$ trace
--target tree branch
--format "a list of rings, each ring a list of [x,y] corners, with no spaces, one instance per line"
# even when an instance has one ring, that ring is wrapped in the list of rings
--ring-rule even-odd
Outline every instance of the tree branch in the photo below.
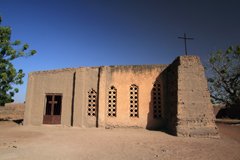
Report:
[[[225,100],[221,98],[219,98],[211,94],[210,93],[210,97],[213,98],[218,101],[225,102]]]
[[[227,92],[232,95],[233,94],[230,89],[232,87],[230,86],[229,85],[225,79],[224,81],[224,77],[221,73],[221,71],[220,73],[214,65],[212,65],[212,67],[214,70],[219,76],[221,81],[224,85],[221,86],[227,91],[225,92]]]

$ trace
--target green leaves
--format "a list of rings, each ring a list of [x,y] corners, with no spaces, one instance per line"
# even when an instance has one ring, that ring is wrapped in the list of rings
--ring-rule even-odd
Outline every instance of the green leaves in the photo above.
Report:
[[[33,55],[37,53],[37,51],[35,50],[31,50],[31,55]]]
[[[213,64],[215,63],[217,59],[215,58],[217,57],[211,57],[209,60],[210,63]]]
[[[229,47],[224,51],[219,50],[210,54],[209,63],[207,67],[206,66],[209,85],[209,89],[211,94],[212,100],[216,103],[224,103],[228,105],[239,104],[240,102],[240,45],[236,46],[231,46]]]
[[[4,27],[0,26],[0,44],[2,48],[2,45],[8,45],[8,44],[10,40],[11,32],[11,28],[9,27]]]
[[[229,54],[233,52],[233,47],[231,46],[226,50],[226,54]]]
[[[20,40],[16,40],[15,43],[14,41],[12,45],[20,45],[21,43],[21,41]]]
[[[14,92],[17,93],[19,92],[19,89],[18,88],[14,88]]]
[[[7,81],[7,73],[1,73],[0,77],[2,80],[3,81]]]
[[[226,74],[228,72],[224,69],[221,69],[220,72],[222,74]]]
[[[28,44],[24,44],[23,47],[23,51],[27,50],[29,47],[29,45]]]
[[[235,52],[235,54],[240,55],[240,46],[237,46]]]
[[[14,85],[23,84],[23,80],[22,80],[25,75],[21,69],[17,71],[11,62],[17,58],[22,57],[32,56],[32,55],[36,54],[36,50],[32,50],[28,51],[29,47],[29,46],[26,42],[25,44],[21,46],[21,42],[20,40],[16,40],[13,42],[9,41],[11,40],[11,29],[10,27],[0,26],[0,105],[4,105],[6,103],[11,102],[13,101],[13,97],[15,93],[19,92],[18,88],[13,88],[12,86]],[[0,25],[2,20],[0,15]]]
[[[212,78],[208,78],[208,80],[207,78],[208,82],[213,83],[214,81],[214,79]]]

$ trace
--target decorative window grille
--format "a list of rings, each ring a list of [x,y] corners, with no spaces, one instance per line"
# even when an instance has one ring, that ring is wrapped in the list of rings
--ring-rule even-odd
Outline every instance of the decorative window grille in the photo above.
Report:
[[[97,99],[97,92],[95,90],[91,89],[88,93],[88,110],[87,112],[88,116],[96,116]]]
[[[138,108],[138,86],[134,84],[130,86],[130,117],[137,117],[139,116],[138,111],[139,113]]]
[[[161,118],[161,84],[158,82],[156,82],[155,84],[154,82],[152,96],[153,100],[152,98],[153,104],[153,118],[158,119],[156,118]]]
[[[117,91],[115,87],[113,86],[111,86],[108,93],[108,116],[111,117],[116,117],[117,105]]]

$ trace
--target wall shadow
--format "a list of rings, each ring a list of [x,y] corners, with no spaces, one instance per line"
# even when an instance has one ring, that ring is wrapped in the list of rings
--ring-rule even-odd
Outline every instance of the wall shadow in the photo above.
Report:
[[[217,120],[218,119],[224,118],[239,119],[240,119],[240,103],[239,105],[235,105],[230,107],[225,108],[221,108],[216,115]]]
[[[147,117],[147,122],[146,129],[148,130],[165,132],[168,133],[166,125],[166,122],[163,116],[163,97],[162,78],[162,73],[160,73],[152,84],[151,95],[151,100],[149,103],[149,111]]]
[[[8,119],[2,119],[1,117],[0,121],[7,121],[5,122],[9,121],[7,122],[13,122],[19,125],[23,125],[23,119],[19,119],[11,120],[7,118]]]
[[[14,122],[19,125],[23,125],[23,119],[18,119],[14,120],[11,120]]]
[[[152,85],[151,96],[151,100],[149,104],[149,112],[147,118],[147,124],[146,129],[151,130],[162,131],[168,134],[175,135],[176,137],[177,129],[177,92],[178,88],[177,85],[178,77],[178,73],[177,68],[179,64],[178,59],[177,59],[161,72],[156,79]],[[160,109],[161,114],[159,118],[158,114]],[[160,102],[160,108],[158,108],[159,105],[155,106]],[[155,86],[159,85],[160,84],[159,88]],[[158,91],[160,87],[160,92],[158,92]]]
[[[167,132],[172,135],[177,135],[177,125],[178,121],[177,117],[178,111],[178,103],[177,99],[178,93],[178,67],[180,63],[179,57],[173,61],[161,74],[162,81],[163,95],[164,104],[163,105],[163,113],[166,124]]]

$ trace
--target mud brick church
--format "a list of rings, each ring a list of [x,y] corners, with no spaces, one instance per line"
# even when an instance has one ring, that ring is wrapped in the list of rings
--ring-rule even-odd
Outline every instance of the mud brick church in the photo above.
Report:
[[[26,106],[24,118],[24,125],[58,125],[80,127],[84,128],[93,127],[107,128],[116,127],[137,127],[149,129],[158,129],[167,128],[170,133],[180,136],[192,136],[213,137],[218,135],[217,129],[214,120],[213,110],[203,67],[198,56],[179,56],[170,65],[143,65],[121,66],[84,67],[76,68],[34,72],[29,74],[26,101]]]

